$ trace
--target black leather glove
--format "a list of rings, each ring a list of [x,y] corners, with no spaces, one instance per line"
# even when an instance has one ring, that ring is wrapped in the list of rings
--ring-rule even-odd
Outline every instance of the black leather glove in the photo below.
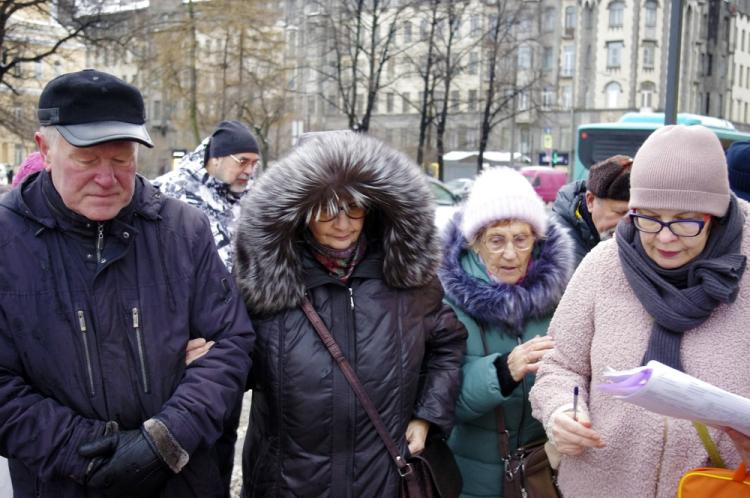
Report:
[[[117,497],[137,496],[141,497],[150,496],[158,492],[172,473],[163,461],[146,431],[142,428],[134,430],[124,431],[105,436],[79,446],[79,455],[93,459],[87,471],[85,481],[86,486],[102,491],[106,496]]]

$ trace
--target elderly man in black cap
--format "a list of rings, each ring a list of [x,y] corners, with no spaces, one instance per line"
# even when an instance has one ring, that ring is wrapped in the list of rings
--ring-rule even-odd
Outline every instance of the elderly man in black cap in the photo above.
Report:
[[[49,82],[40,96],[38,115],[41,126],[35,137],[46,168],[0,199],[0,369],[0,454],[9,458],[15,496],[67,497],[210,497],[226,495],[217,466],[214,443],[223,431],[224,421],[242,394],[255,335],[236,287],[216,251],[208,220],[199,210],[165,197],[136,171],[138,144],[153,146],[145,124],[143,97],[135,87],[103,72],[86,70],[63,75]],[[210,340],[214,347],[186,366],[186,344],[197,337]]]
[[[582,180],[568,184],[559,191],[552,209],[551,219],[568,230],[574,241],[575,260],[576,267],[586,254],[601,241],[611,237],[618,222],[627,214],[630,195],[630,173],[632,158],[622,155],[615,155],[592,166],[587,181]]]
[[[245,125],[237,121],[222,121],[208,138],[203,141],[194,151],[183,158],[176,169],[154,180],[154,185],[169,196],[179,199],[202,210],[209,219],[217,248],[225,265],[231,272],[234,252],[233,237],[235,230],[235,221],[239,215],[239,201],[247,191],[254,169],[259,161],[259,149],[256,139]]]

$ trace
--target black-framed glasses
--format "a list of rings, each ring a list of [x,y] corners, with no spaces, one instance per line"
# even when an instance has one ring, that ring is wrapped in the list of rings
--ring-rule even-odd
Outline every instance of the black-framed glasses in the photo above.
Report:
[[[320,209],[316,218],[320,222],[330,222],[337,218],[342,211],[349,219],[363,219],[367,213],[367,209],[352,203],[337,205],[333,211],[331,211],[331,206],[327,206]]]
[[[257,164],[258,160],[259,159],[243,158],[239,158],[232,154],[228,155],[243,169],[249,166],[253,167]]]
[[[656,234],[660,233],[664,227],[668,228],[673,235],[680,237],[696,237],[701,233],[711,216],[705,213],[702,220],[694,219],[680,219],[664,222],[658,219],[632,212],[628,214],[636,229],[642,232]]]

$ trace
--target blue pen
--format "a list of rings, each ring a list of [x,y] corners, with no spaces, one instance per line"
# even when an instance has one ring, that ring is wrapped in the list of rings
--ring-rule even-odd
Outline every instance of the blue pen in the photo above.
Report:
[[[573,392],[573,418],[576,422],[577,420],[577,410],[579,391],[579,387],[575,385]]]

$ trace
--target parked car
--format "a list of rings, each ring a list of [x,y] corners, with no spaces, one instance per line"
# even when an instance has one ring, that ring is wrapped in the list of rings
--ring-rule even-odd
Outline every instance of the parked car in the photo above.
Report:
[[[444,183],[434,178],[430,177],[429,182],[432,190],[436,205],[435,218],[435,224],[441,232],[445,228],[457,209],[458,204],[462,201],[461,197],[457,194]]]
[[[527,166],[520,169],[521,174],[525,176],[545,203],[553,202],[555,199],[559,190],[567,181],[567,171],[563,169],[559,169],[547,166]]]
[[[445,182],[445,185],[451,189],[455,193],[463,200],[467,198],[474,182],[474,178],[458,178]]]

